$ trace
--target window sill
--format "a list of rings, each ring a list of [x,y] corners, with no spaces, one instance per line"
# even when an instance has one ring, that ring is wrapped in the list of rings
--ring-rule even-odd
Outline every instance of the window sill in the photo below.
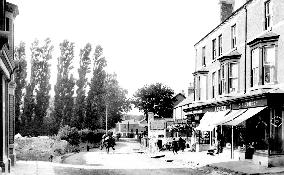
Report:
[[[247,90],[250,92],[262,92],[273,89],[274,88],[275,88],[276,83],[269,83],[269,84],[254,86],[256,87],[252,87]]]

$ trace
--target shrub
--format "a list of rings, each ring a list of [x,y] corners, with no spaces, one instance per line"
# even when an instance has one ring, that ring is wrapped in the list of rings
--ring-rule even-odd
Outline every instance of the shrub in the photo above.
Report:
[[[71,127],[67,125],[63,127],[58,131],[58,138],[62,140],[65,140],[72,145],[78,145],[80,142],[80,136],[77,128],[75,127]]]

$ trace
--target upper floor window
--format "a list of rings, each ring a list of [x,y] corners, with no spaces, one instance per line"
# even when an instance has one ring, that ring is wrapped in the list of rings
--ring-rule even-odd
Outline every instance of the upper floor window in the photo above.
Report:
[[[216,50],[216,39],[213,39],[212,42],[212,59],[215,60],[217,55]]]
[[[226,75],[225,72],[226,71],[225,69],[225,65],[223,64],[222,63],[221,68],[218,73],[219,85],[219,95],[225,94],[226,90],[226,83],[227,85],[225,76]]]
[[[252,79],[252,86],[254,87],[258,85],[259,81],[259,65],[260,53],[259,48],[254,48],[256,49],[253,49],[251,53],[252,56],[251,61],[252,59],[251,63],[252,61],[252,67],[251,71],[252,76],[251,81]]]
[[[213,72],[212,75],[212,98],[215,98],[216,88],[217,85],[216,84],[217,80],[216,82],[216,72]]]
[[[203,74],[198,74],[200,75],[195,76],[196,88],[196,98],[194,99],[201,100],[206,100],[207,96],[207,75]]]
[[[264,54],[263,55],[264,58],[263,58],[264,80],[264,84],[272,83],[274,82],[275,66],[275,47],[271,46],[273,47],[264,47],[263,50]]]
[[[9,18],[6,18],[6,24],[5,28],[6,26],[6,31],[9,31],[10,29],[10,23]]]
[[[238,89],[238,80],[239,74],[238,76],[239,72],[238,63],[236,62],[231,62],[233,63],[229,63],[229,90],[230,94],[232,92],[236,92]]]
[[[221,56],[222,54],[222,35],[219,35],[218,38],[218,56]]]
[[[202,66],[205,66],[206,64],[206,55],[205,57],[206,53],[205,55],[206,49],[205,45],[203,48],[202,46]]]
[[[255,87],[259,85],[263,85],[272,83],[276,80],[275,63],[275,57],[276,53],[275,46],[266,46],[262,48],[256,48],[252,50],[252,56],[251,60],[252,64],[251,70],[252,76],[252,87]]]
[[[236,24],[232,26],[231,29],[231,47],[234,48],[236,47]]]
[[[269,0],[265,2],[265,25],[264,27],[266,31],[271,25],[271,19],[272,15],[271,14],[272,12],[270,0]]]

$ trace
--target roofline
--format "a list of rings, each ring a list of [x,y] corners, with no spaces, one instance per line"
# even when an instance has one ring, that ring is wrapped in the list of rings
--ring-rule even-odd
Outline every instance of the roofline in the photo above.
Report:
[[[232,18],[234,16],[246,6],[252,2],[253,1],[255,0],[248,0],[246,3],[236,10],[227,18],[212,30],[201,39],[195,44],[194,43],[194,47],[197,45],[206,38],[217,29]]]

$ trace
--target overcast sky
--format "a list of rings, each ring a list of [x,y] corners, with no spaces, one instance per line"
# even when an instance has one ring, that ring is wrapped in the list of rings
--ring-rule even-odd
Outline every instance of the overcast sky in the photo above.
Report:
[[[189,85],[193,80],[192,74],[194,70],[194,59],[195,55],[194,44],[220,23],[219,11],[219,0],[80,0],[9,0],[7,1],[18,5],[20,15],[15,20],[15,45],[22,41],[27,43],[26,51],[29,52],[30,43],[36,38],[41,40],[50,37],[56,49],[59,49],[58,44],[66,39],[76,43],[76,55],[78,58],[79,50],[89,41],[93,46],[100,44],[104,49],[104,55],[107,59],[109,71],[117,73],[119,82],[122,87],[128,90],[130,96],[139,88],[146,84],[150,84],[156,82],[161,82],[173,89],[177,94],[183,90],[186,92]],[[240,6],[244,0],[236,0],[236,6]],[[53,59],[56,60],[58,51],[55,50]]]

